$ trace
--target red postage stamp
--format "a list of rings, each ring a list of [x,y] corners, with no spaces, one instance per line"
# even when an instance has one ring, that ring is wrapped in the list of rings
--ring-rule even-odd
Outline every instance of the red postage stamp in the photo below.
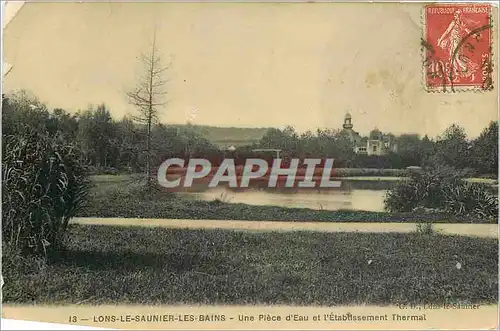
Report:
[[[422,42],[425,57],[424,66],[425,83],[428,90],[434,91],[481,90],[491,90],[493,86],[492,77],[491,24],[490,16],[491,10],[490,4],[472,4],[431,4],[425,6],[424,38]]]

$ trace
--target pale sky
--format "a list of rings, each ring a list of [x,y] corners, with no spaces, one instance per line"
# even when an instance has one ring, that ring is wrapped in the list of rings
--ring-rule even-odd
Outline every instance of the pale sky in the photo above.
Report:
[[[429,93],[423,89],[421,40],[423,24],[421,12],[422,4],[319,3],[286,4],[207,3],[26,3],[4,31],[4,58],[14,66],[5,80],[4,90],[29,89],[51,107],[60,107],[72,112],[92,104],[106,102],[115,118],[134,112],[124,93],[133,88],[140,68],[138,57],[141,51],[147,51],[152,36],[153,26],[157,25],[157,46],[171,67],[164,78],[168,79],[169,105],[162,113],[161,120],[166,123],[185,123],[190,117],[193,123],[220,126],[263,127],[292,125],[299,131],[321,127],[340,128],[345,112],[349,110],[353,117],[354,129],[365,134],[375,127],[385,132],[413,132],[435,136],[454,123],[463,126],[469,135],[476,136],[490,121],[498,119],[498,89],[489,92]]]

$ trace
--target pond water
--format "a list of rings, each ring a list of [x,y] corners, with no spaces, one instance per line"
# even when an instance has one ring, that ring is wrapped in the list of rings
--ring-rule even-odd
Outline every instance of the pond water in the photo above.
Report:
[[[359,210],[380,212],[384,211],[384,205],[383,201],[385,196],[386,190],[362,189],[340,189],[316,190],[312,189],[274,190],[251,188],[243,190],[236,190],[222,187],[218,187],[198,192],[180,193],[186,197],[206,201],[212,201],[216,199],[230,203],[242,203],[252,205],[261,205],[276,206],[292,208],[306,208],[320,210]]]

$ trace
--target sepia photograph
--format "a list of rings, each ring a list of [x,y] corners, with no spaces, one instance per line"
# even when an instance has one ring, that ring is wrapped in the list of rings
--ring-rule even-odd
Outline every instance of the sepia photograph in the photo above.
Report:
[[[378,2],[65,2],[4,1],[2,49],[2,319],[121,329],[484,329],[498,328],[498,191],[498,4],[487,2],[462,3]]]

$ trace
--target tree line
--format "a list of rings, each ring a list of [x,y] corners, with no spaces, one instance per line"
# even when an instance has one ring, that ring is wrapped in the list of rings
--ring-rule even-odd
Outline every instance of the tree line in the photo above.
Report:
[[[448,127],[442,134],[435,138],[413,134],[405,134],[395,137],[397,148],[396,152],[390,152],[384,155],[371,155],[355,154],[354,145],[345,131],[332,129],[317,129],[315,133],[310,131],[300,134],[295,131],[293,127],[287,127],[282,130],[276,128],[270,129],[259,142],[246,149],[259,148],[270,148],[281,149],[284,156],[297,157],[321,157],[336,158],[336,167],[355,168],[376,168],[399,169],[415,166],[430,168],[446,168],[459,170],[469,175],[498,175],[498,121],[491,121],[476,139],[468,138],[463,128],[455,124]]]
[[[52,136],[60,136],[67,141],[71,141],[81,150],[85,163],[95,172],[141,172],[147,170],[148,144],[149,144],[152,169],[168,158],[175,157],[184,158],[197,157],[212,158],[213,162],[229,156],[243,160],[248,157],[255,157],[254,149],[261,148],[281,149],[282,158],[296,157],[335,158],[337,167],[354,168],[381,168],[402,169],[410,166],[433,167],[446,167],[466,171],[472,174],[489,174],[493,175],[498,173],[498,121],[492,121],[477,138],[469,140],[462,127],[453,124],[439,136],[433,139],[415,134],[404,134],[397,137],[397,152],[379,156],[361,155],[354,153],[352,144],[344,130],[319,129],[315,132],[297,133],[291,126],[283,129],[272,128],[256,143],[238,147],[235,151],[229,152],[221,149],[197,131],[195,126],[189,125],[174,127],[159,123],[151,126],[149,141],[148,126],[137,122],[131,117],[125,117],[119,120],[113,118],[109,108],[103,104],[72,114],[60,108],[50,110],[34,96],[24,92],[19,92],[9,96],[4,96],[2,103],[3,112],[2,123],[4,136],[15,134],[29,127]]]
[[[2,124],[4,136],[17,135],[24,131],[33,130],[51,136],[57,136],[66,141],[73,143],[75,147],[81,150],[84,162],[92,172],[104,173],[113,172],[141,172],[146,170],[149,143],[152,167],[156,166],[167,158],[172,157],[184,157],[188,155],[196,155],[201,156],[219,152],[218,148],[198,133],[191,126],[179,127],[170,127],[163,124],[157,124],[151,127],[151,137],[148,143],[148,126],[137,122],[131,116],[126,116],[119,120],[115,120],[111,115],[109,108],[104,104],[82,110],[72,114],[65,110],[58,108],[50,110],[35,97],[24,91],[8,96],[3,96],[2,103]]]

